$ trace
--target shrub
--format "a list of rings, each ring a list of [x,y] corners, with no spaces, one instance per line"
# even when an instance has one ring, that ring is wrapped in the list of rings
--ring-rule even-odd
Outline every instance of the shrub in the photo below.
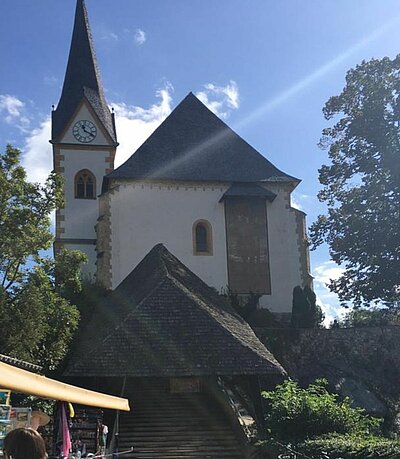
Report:
[[[331,434],[330,436],[321,438],[307,440],[297,443],[289,443],[285,444],[273,439],[266,440],[257,444],[260,453],[259,457],[271,458],[290,457],[316,459],[326,458],[331,459],[398,459],[400,456],[400,442],[396,440],[390,440],[385,438],[373,436],[364,436],[348,434]]]
[[[266,416],[266,424],[270,434],[277,439],[297,441],[333,433],[348,434],[370,434],[379,432],[380,420],[365,415],[363,410],[359,408],[352,408],[348,397],[341,401],[337,400],[339,395],[328,392],[326,379],[319,379],[305,389],[301,388],[296,382],[289,380],[280,385],[273,391],[261,393],[263,397],[269,401]]]
[[[358,435],[334,435],[327,438],[308,440],[303,443],[296,446],[296,451],[302,452],[311,458],[320,459],[324,453],[331,459],[374,459],[378,458],[383,459],[398,459],[400,456],[400,442],[396,440],[390,440],[382,437],[370,436],[365,437]]]

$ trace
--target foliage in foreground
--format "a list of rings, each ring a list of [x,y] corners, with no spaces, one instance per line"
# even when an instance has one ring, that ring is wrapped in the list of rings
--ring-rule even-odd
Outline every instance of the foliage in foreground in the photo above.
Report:
[[[265,455],[266,458],[291,457],[301,459],[307,458],[312,459],[319,459],[323,458],[336,459],[398,459],[400,456],[400,442],[396,440],[391,440],[386,438],[374,436],[365,436],[346,434],[333,434],[325,437],[313,439],[287,444],[270,440],[259,442],[258,446]]]
[[[303,443],[296,446],[296,450],[304,453],[311,458],[320,459],[324,452],[331,459],[398,459],[400,456],[400,442],[396,440],[392,440],[381,437],[374,436],[344,435],[334,435],[327,438],[308,440]]]
[[[319,180],[323,187],[318,196],[320,201],[326,203],[328,210],[327,215],[320,215],[311,228],[310,238],[314,248],[326,241],[332,260],[346,268],[339,278],[330,282],[330,288],[344,302],[352,302],[357,306],[370,304],[378,301],[388,305],[396,305],[400,300],[399,276],[400,266],[400,54],[392,60],[387,57],[364,62],[349,71],[346,76],[346,84],[341,94],[330,98],[326,104],[323,111],[326,119],[335,121],[334,126],[324,129],[320,147],[327,149],[331,163],[319,169]]]
[[[20,164],[21,151],[8,145],[4,154],[0,154],[0,341],[0,352],[21,359],[43,366],[45,370],[54,369],[67,352],[68,345],[77,326],[80,312],[64,298],[67,291],[77,291],[81,288],[79,265],[87,259],[81,252],[62,252],[56,261],[48,257],[42,257],[41,253],[49,249],[54,239],[50,230],[50,215],[62,202],[62,184],[58,175],[52,173],[43,185],[28,182],[24,168]]]
[[[330,459],[373,459],[377,458],[392,459],[400,457],[400,442],[379,436],[380,432],[380,420],[365,415],[363,409],[351,408],[349,399],[339,400],[338,395],[328,392],[326,380],[320,379],[303,390],[296,382],[289,380],[280,385],[273,391],[263,393],[263,397],[269,401],[266,416],[266,424],[268,431],[266,439],[258,444],[265,457],[271,458],[288,457],[319,459],[326,457]]]
[[[380,420],[365,415],[363,409],[350,407],[350,399],[339,400],[337,395],[327,391],[327,380],[321,379],[303,389],[296,382],[288,380],[276,387],[274,391],[263,392],[262,396],[269,401],[266,416],[266,425],[270,435],[278,439],[291,441],[292,440],[298,441],[334,433],[367,435],[379,432]]]

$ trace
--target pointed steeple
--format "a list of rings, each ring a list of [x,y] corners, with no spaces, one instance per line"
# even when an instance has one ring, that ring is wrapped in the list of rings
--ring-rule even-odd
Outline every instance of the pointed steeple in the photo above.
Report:
[[[52,137],[53,141],[59,138],[83,98],[90,104],[104,126],[113,141],[116,142],[116,135],[113,117],[108,107],[105,99],[99,71],[97,64],[87,12],[84,0],[77,0],[74,26],[71,45],[62,93],[57,109],[53,112],[52,133]]]

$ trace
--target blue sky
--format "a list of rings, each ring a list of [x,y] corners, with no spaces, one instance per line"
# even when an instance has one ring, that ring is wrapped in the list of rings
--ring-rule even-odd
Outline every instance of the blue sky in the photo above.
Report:
[[[99,64],[108,102],[116,108],[117,128],[121,144],[118,162],[128,157],[189,91],[195,93],[245,139],[282,170],[303,180],[293,196],[296,205],[307,213],[309,225],[323,209],[316,197],[319,188],[318,168],[327,161],[327,154],[316,147],[322,130],[327,124],[322,115],[322,107],[329,97],[339,93],[344,86],[346,71],[362,61],[385,56],[394,57],[400,50],[400,2],[394,0],[86,0]],[[32,180],[41,180],[51,168],[49,117],[52,104],[58,103],[69,49],[76,0],[1,0],[0,93],[0,146],[10,142],[24,150],[24,163]],[[337,276],[341,269],[330,263],[326,247],[312,253],[312,264],[316,291],[330,318],[337,309],[337,299],[323,286],[330,276]]]

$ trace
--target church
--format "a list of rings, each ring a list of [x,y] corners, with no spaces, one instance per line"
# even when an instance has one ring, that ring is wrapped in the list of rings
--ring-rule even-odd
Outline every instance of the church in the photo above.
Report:
[[[255,293],[261,295],[260,306],[278,314],[290,314],[293,287],[310,285],[311,280],[304,213],[291,206],[291,193],[301,181],[280,170],[232,130],[190,92],[160,126],[126,162],[114,171],[114,160],[118,147],[116,124],[105,98],[84,2],[79,1],[66,73],[60,101],[52,114],[52,142],[54,155],[54,169],[65,178],[65,205],[56,214],[56,248],[79,249],[88,256],[85,275],[114,290],[156,244],[161,243],[206,283],[220,292],[228,290],[240,294]]]
[[[64,375],[69,378],[88,378],[87,386],[109,385],[116,394],[135,398],[135,419],[127,419],[122,434],[143,447],[135,457],[242,457],[229,439],[223,445],[208,432],[206,442],[209,448],[215,439],[215,451],[192,454],[177,455],[179,439],[163,431],[158,443],[165,445],[164,452],[157,451],[129,426],[141,424],[147,412],[158,419],[154,401],[162,405],[164,415],[185,430],[194,411],[198,417],[197,427],[202,425],[201,416],[206,416],[206,425],[217,419],[207,409],[215,410],[216,403],[209,401],[221,398],[221,383],[248,387],[248,393],[259,394],[261,377],[273,383],[286,375],[285,370],[244,321],[220,294],[230,292],[242,298],[257,294],[259,309],[266,308],[282,320],[290,318],[293,287],[312,284],[306,235],[305,214],[291,206],[291,194],[301,181],[280,170],[231,129],[190,92],[163,122],[124,164],[114,170],[114,160],[119,148],[115,116],[106,102],[84,0],[77,0],[71,47],[60,101],[52,113],[52,137],[54,170],[64,177],[64,205],[56,213],[55,254],[64,249],[80,250],[88,256],[83,276],[109,290],[109,294],[100,300],[91,319],[84,325],[65,368]],[[154,439],[154,429],[147,434]],[[189,401],[182,394],[194,397]]]

